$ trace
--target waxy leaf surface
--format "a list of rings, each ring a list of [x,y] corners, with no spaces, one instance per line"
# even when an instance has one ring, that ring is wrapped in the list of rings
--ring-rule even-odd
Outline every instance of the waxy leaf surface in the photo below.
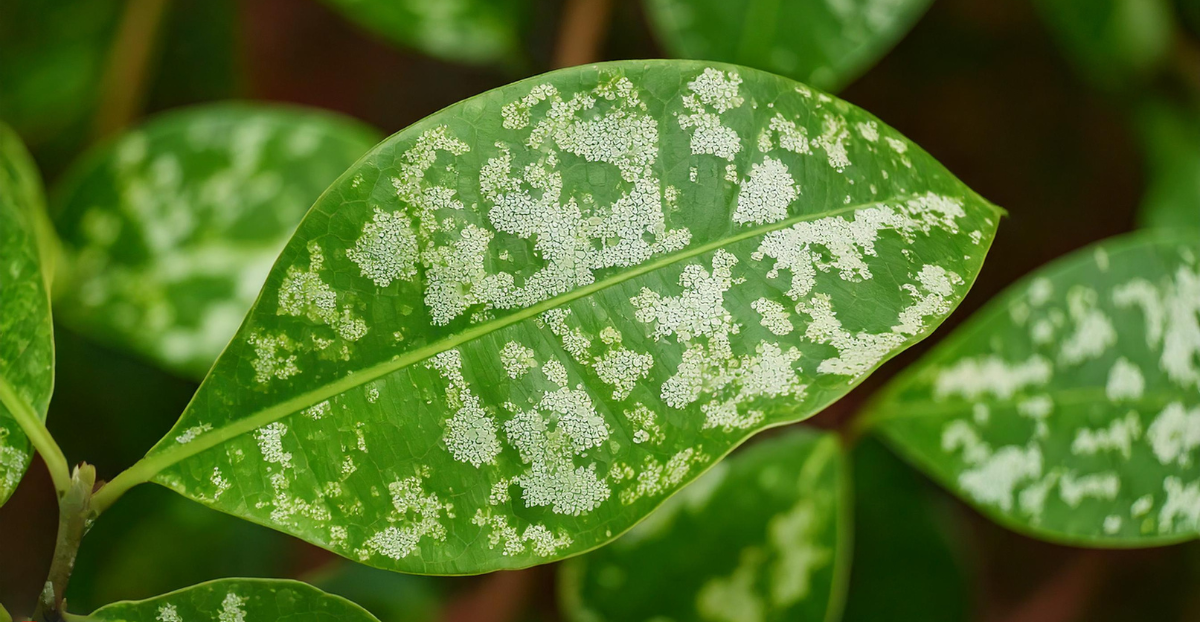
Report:
[[[611,545],[567,561],[560,573],[560,594],[566,614],[582,621],[820,621],[839,617],[848,576],[848,491],[845,460],[836,435],[799,429],[750,447],[713,467],[694,483],[664,503],[660,509]]]
[[[267,106],[215,105],[173,112],[125,135],[82,161],[70,174],[56,198],[53,215],[72,265],[56,292],[56,309],[64,322],[98,340],[131,349],[185,375],[202,379],[249,310],[271,267],[308,208],[329,184],[379,139],[376,132],[356,122],[319,111]]]
[[[522,27],[529,11],[529,0],[447,0],[404,2],[389,0],[324,0],[351,20],[397,43],[443,59],[471,63],[491,63],[515,60],[521,52]]]
[[[878,60],[905,34],[924,12],[932,0],[853,0],[833,2],[822,0],[646,0],[646,7],[656,34],[673,56],[696,59],[710,59],[741,64],[785,75],[824,89],[836,91],[856,78]]]
[[[87,616],[86,621],[129,622],[353,622],[377,621],[370,613],[350,601],[297,581],[276,579],[226,578],[195,585],[145,600],[117,602],[103,606]]]
[[[53,385],[54,348],[48,289],[50,270],[49,232],[40,180],[33,162],[15,132],[0,122],[0,506],[8,499],[28,467],[33,449],[26,435],[17,423],[15,414],[24,414],[30,421],[44,423]]]
[[[738,67],[685,61],[614,62],[559,71],[503,87],[447,108],[386,140],[320,197],[273,269],[256,305],[176,426],[128,476],[154,480],[213,507],[277,528],[372,566],[411,572],[457,574],[527,566],[577,554],[614,539],[757,430],[809,417],[847,392],[885,360],[922,338],[951,311],[974,281],[1000,214],[907,140],[863,111],[784,78]]]
[[[1068,543],[1108,546],[1146,546],[1194,538],[1200,530],[1200,318],[1200,270],[1197,241],[1186,233],[1178,235],[1147,233],[1107,241],[1067,257],[1036,272],[1002,295],[885,389],[863,418],[899,447],[906,457],[997,521],[1032,535]]]

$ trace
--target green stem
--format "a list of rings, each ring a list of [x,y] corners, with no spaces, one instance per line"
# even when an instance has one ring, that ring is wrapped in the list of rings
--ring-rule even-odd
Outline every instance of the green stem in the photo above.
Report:
[[[9,411],[28,438],[47,466],[59,497],[64,496],[72,484],[67,461],[63,453],[32,406],[21,396],[16,391],[6,379],[0,376],[0,401]]]
[[[13,620],[12,616],[11,616],[1,603],[0,606],[0,622],[12,622]]]
[[[73,569],[79,546],[95,515],[91,505],[96,476],[95,468],[85,463],[76,467],[72,476],[69,491],[59,500],[59,527],[53,559],[46,582],[34,612],[33,619],[37,621],[63,621],[63,606],[66,588]]]

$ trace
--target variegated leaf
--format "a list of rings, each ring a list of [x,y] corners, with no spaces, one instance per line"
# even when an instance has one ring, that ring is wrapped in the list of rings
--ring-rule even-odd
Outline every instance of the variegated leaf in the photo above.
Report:
[[[272,265],[305,213],[322,191],[378,140],[378,133],[364,125],[324,112],[276,106],[221,104],[198,107],[164,115],[125,135],[75,165],[55,197],[54,217],[72,265],[55,286],[56,309],[62,321],[98,340],[131,349],[172,370],[202,379],[249,309]]]
[[[115,486],[151,479],[224,511],[277,528],[373,566],[412,572],[458,574],[528,566],[576,554],[613,540],[750,435],[767,427],[805,419],[852,389],[883,361],[921,339],[956,306],[975,279],[1001,214],[918,148],[862,110],[781,77],[734,66],[684,61],[613,62],[564,70],[512,84],[447,108],[381,143],[319,199],[275,265],[252,312],[173,430]]]
[[[354,603],[297,581],[276,579],[224,578],[188,587],[146,600],[117,602],[101,607],[80,621],[129,622],[351,622],[377,621],[371,614]]]
[[[932,476],[1000,522],[1032,535],[1069,543],[1103,546],[1147,546],[1194,538],[1200,530],[1200,286],[1200,240],[1186,231],[1176,234],[1144,233],[1103,242],[1047,266],[1006,292],[903,375],[892,382],[863,417]]]
[[[590,621],[818,621],[836,619],[841,613],[849,570],[849,491],[845,457],[835,434],[798,430],[754,445],[720,463],[616,542],[599,550],[567,561],[561,570],[559,588],[564,609],[569,617]]]
[[[0,122],[0,506],[9,498],[30,463],[33,447],[16,420],[23,413],[29,422],[44,423],[54,381],[54,348],[49,296],[52,254],[40,178],[33,162],[17,134]]]

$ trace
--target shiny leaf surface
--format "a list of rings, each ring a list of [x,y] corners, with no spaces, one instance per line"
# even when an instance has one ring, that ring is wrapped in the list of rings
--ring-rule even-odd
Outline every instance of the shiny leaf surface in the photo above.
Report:
[[[1011,288],[885,389],[863,418],[899,447],[906,457],[994,519],[1031,535],[1069,543],[1104,546],[1147,546],[1194,538],[1200,530],[1200,373],[1200,273],[1195,236],[1147,233],[1106,241],[1053,263]]]
[[[280,252],[305,213],[322,191],[378,140],[376,132],[356,122],[319,111],[255,105],[210,105],[163,115],[92,154],[75,167],[56,196],[53,215],[71,261],[71,272],[56,288],[56,308],[64,322],[100,341],[131,349],[175,371],[200,380],[236,331]]]
[[[32,422],[44,423],[53,386],[54,348],[48,289],[51,273],[52,256],[40,177],[22,142],[10,128],[0,122],[0,506],[10,497],[29,464],[34,449],[13,414],[26,414]]]
[[[614,539],[757,430],[806,418],[849,391],[879,364],[922,338],[951,311],[974,281],[1000,214],[915,146],[865,112],[784,78],[738,67],[675,61],[611,63],[560,71],[504,87],[446,109],[381,143],[319,198],[270,274],[258,302],[176,426],[126,478],[156,481],[216,508],[277,528],[372,566],[419,573],[458,574],[530,566],[586,551]]]

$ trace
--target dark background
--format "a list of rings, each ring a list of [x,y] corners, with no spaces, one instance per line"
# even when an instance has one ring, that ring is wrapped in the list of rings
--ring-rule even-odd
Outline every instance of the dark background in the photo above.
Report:
[[[927,14],[890,54],[839,95],[880,117],[924,148],[981,195],[1009,210],[981,276],[961,307],[935,337],[879,370],[863,387],[809,422],[840,429],[870,393],[1004,287],[1045,262],[1092,242],[1131,230],[1144,188],[1143,155],[1128,123],[1128,103],[1093,89],[1078,76],[1027,1],[936,0]],[[347,113],[392,133],[460,99],[553,67],[561,3],[538,2],[525,48],[531,62],[519,71],[449,64],[390,44],[312,0],[179,0],[170,4],[158,30],[144,37],[158,51],[149,67],[139,116],[190,103],[230,97],[302,103]],[[872,519],[855,563],[848,618],[884,617],[1002,619],[1200,619],[1200,543],[1134,551],[1083,550],[1034,541],[994,525],[924,479],[909,480],[931,497],[920,505],[859,506],[860,517]],[[554,566],[457,579],[399,576],[362,568],[287,536],[205,510],[160,487],[138,487],[106,514],[86,540],[68,596],[69,610],[81,613],[118,598],[145,597],[217,576],[296,577],[351,597],[385,619],[559,619],[554,593]],[[59,329],[58,378],[47,424],[72,462],[87,459],[107,479],[131,464],[173,424],[196,385]],[[42,464],[35,462],[13,498],[0,511],[0,601],[15,615],[28,614],[49,565],[56,523],[53,487]],[[596,60],[662,57],[637,2],[617,0]],[[905,511],[933,510],[950,541],[948,550],[927,550],[904,532]],[[36,150],[49,188],[80,142]],[[937,586],[905,598],[903,587],[916,574],[945,572]],[[898,589],[894,602],[876,594],[890,584]]]

